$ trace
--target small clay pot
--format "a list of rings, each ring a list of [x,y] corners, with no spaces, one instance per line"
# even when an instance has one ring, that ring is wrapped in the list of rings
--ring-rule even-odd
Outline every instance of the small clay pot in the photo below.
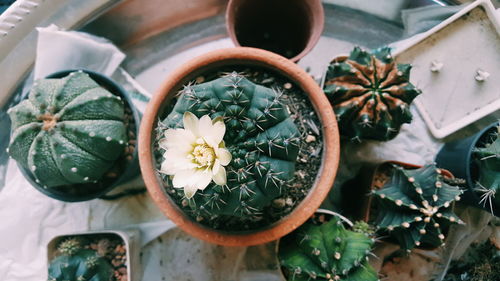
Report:
[[[324,25],[324,12],[321,0],[230,0],[226,12],[226,28],[231,39],[236,46],[242,46],[259,48],[274,52],[288,58],[293,61],[296,62],[309,53],[316,44],[321,36]]]
[[[31,184],[36,189],[42,193],[50,197],[61,201],[70,202],[77,202],[86,201],[101,197],[116,187],[138,176],[140,172],[138,157],[138,150],[136,146],[132,155],[132,160],[127,160],[125,154],[118,159],[110,170],[115,170],[120,172],[116,178],[104,178],[97,183],[79,184],[67,185],[50,188],[45,188],[37,182],[31,172],[27,169],[18,164],[19,169],[24,176]],[[129,131],[136,136],[138,135],[141,116],[139,112],[135,107],[126,91],[122,87],[106,76],[92,71],[76,69],[74,70],[66,70],[54,73],[45,78],[63,78],[73,72],[82,71],[88,74],[94,81],[114,95],[120,96],[124,102],[125,106],[131,110],[133,119],[133,124]]]
[[[474,135],[467,138],[447,143],[444,146],[439,152],[436,157],[437,166],[449,170],[457,177],[466,180],[467,188],[463,196],[462,202],[471,206],[483,209],[491,213],[492,209],[495,216],[500,216],[500,210],[493,202],[493,206],[488,206],[489,204],[480,204],[480,198],[475,191],[479,173],[478,169],[473,160],[473,151],[475,147],[485,142],[485,138],[496,129],[499,123],[495,122]]]
[[[253,48],[240,47],[219,50],[211,52],[196,58],[184,64],[170,75],[149,103],[142,121],[139,137],[139,155],[142,174],[145,183],[152,198],[161,211],[188,234],[211,243],[228,246],[247,246],[261,244],[275,240],[289,233],[301,225],[315,212],[329,192],[333,184],[338,167],[339,157],[339,138],[337,124],[333,111],[322,91],[311,77],[299,67],[288,59],[270,52]],[[322,125],[324,146],[320,171],[308,194],[290,214],[280,220],[265,228],[243,232],[224,232],[213,229],[196,222],[181,210],[166,192],[161,179],[157,172],[153,146],[156,135],[155,130],[159,117],[184,85],[193,80],[199,75],[228,66],[248,66],[264,68],[284,76],[288,78],[304,91],[310,100]]]

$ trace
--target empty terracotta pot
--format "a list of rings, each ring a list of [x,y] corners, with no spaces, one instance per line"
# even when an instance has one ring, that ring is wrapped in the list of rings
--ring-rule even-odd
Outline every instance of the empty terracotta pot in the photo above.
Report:
[[[214,51],[196,58],[184,64],[172,73],[168,77],[149,103],[141,124],[139,139],[139,152],[142,175],[151,197],[162,212],[187,233],[197,238],[216,244],[228,246],[247,246],[260,244],[276,240],[294,230],[306,221],[318,208],[329,192],[333,184],[338,167],[339,157],[339,138],[337,124],[334,113],[322,91],[313,79],[303,70],[288,59],[270,52],[253,48],[245,48],[241,47]],[[261,228],[247,231],[231,232],[217,230],[198,223],[181,210],[168,194],[158,173],[156,167],[154,144],[157,122],[171,104],[172,100],[183,86],[200,75],[228,66],[246,66],[263,68],[284,76],[301,88],[310,100],[320,121],[323,133],[323,147],[321,165],[307,196],[299,203],[291,213],[271,225]]]
[[[312,50],[318,41],[323,30],[324,22],[324,12],[321,0],[230,0],[226,12],[226,26],[230,37],[236,46],[244,46],[264,49],[281,55],[295,62],[299,60]]]

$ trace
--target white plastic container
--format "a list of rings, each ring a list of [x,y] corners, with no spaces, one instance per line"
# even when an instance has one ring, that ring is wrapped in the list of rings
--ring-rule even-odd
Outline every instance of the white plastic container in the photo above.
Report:
[[[413,63],[412,74],[412,83],[424,92],[414,101],[431,132],[437,138],[443,138],[468,125],[488,115],[500,111],[500,22],[492,3],[488,0],[478,0],[422,35],[410,44],[398,49],[395,56],[399,63]],[[478,77],[482,72],[482,78]]]
[[[50,240],[47,247],[47,262],[48,260],[47,269],[49,266],[50,262],[54,259],[58,244],[69,237],[82,236],[90,236],[98,234],[100,235],[105,234],[113,234],[119,236],[124,242],[126,249],[126,254],[127,260],[126,264],[127,268],[127,273],[128,281],[139,281],[141,277],[140,261],[139,257],[140,249],[140,237],[138,230],[104,230],[100,231],[92,231],[75,233],[57,236]]]

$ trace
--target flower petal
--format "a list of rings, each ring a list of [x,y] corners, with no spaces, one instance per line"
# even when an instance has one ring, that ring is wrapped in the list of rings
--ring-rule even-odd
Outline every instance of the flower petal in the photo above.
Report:
[[[193,113],[186,111],[183,116],[183,122],[184,128],[194,134],[195,136],[199,136],[199,120]]]
[[[194,184],[199,190],[203,190],[209,185],[212,180],[212,173],[211,175],[210,171],[204,170],[202,171],[198,171],[199,174],[198,174],[196,182]]]
[[[213,181],[218,185],[225,185],[227,181],[226,171],[224,167],[221,166],[218,172],[218,173],[213,175]]]
[[[182,170],[177,172],[174,176],[172,182],[174,187],[177,188],[182,188],[186,186],[192,182],[196,172],[196,170],[192,169],[188,169],[186,170]]]
[[[221,165],[219,159],[216,159],[213,165],[212,170],[213,175],[217,174],[219,170],[221,167]]]
[[[164,149],[171,149],[180,150],[184,152],[189,152],[192,148],[192,144],[196,141],[196,137],[189,131],[184,129],[168,129],[164,134],[164,138],[159,143],[160,147]]]
[[[198,190],[196,186],[192,185],[189,185],[184,187],[184,192],[185,196],[187,199],[191,199],[195,194],[197,190]]]
[[[219,148],[215,150],[217,158],[220,162],[221,165],[224,166],[228,165],[232,159],[232,155],[231,154],[227,149],[223,148]]]
[[[226,127],[223,121],[220,121],[215,123],[214,122],[210,136],[213,138],[214,142],[218,145],[223,139],[226,129]]]

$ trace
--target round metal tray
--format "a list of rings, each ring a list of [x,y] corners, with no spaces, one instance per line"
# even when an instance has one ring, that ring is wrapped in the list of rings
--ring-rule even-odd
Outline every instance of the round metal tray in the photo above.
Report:
[[[36,0],[18,0],[10,10],[0,17],[0,71],[4,76],[0,85],[0,190],[5,185],[8,157],[5,150],[9,142],[10,121],[5,111],[20,98],[24,81],[31,73],[36,51],[36,26],[46,26],[53,22],[63,28],[80,30],[109,39],[128,56],[122,66],[147,90],[153,93],[171,70],[197,55],[216,49],[233,46],[226,33],[224,15],[226,0],[78,0],[58,1]],[[347,53],[355,45],[371,48],[375,48],[403,39],[404,30],[401,23],[378,17],[370,13],[370,4],[360,10],[356,10],[325,3],[325,29],[319,42],[312,52],[298,63],[319,81],[324,69],[331,59],[340,54]],[[241,269],[241,265],[230,270],[223,267],[233,268],[235,262],[232,257],[243,257],[259,251],[272,251],[272,245],[245,250],[239,249],[224,249],[187,238],[177,231],[169,236],[174,243],[168,245],[157,239],[143,250],[144,280],[175,280],[188,271],[187,266],[203,265],[209,267],[195,270],[206,275],[189,272],[194,280],[228,280],[229,275]],[[112,215],[97,213],[100,209],[109,210],[94,203],[93,207],[98,207],[93,219],[89,218],[90,227],[104,224],[103,220],[109,220],[105,227],[142,222],[148,219],[157,219],[155,212],[146,207],[143,213],[139,210],[128,218],[112,222]],[[243,269],[260,269],[269,267],[270,258],[262,260],[254,260],[252,264],[244,265]],[[162,262],[162,258],[171,255],[186,258],[188,262],[171,259],[178,262],[173,266]],[[425,5],[445,5],[444,1],[412,0],[412,6]],[[207,261],[218,260],[215,264],[188,263],[192,256],[204,257]],[[145,195],[130,200],[137,201],[142,206],[152,204]],[[121,203],[113,208],[131,211],[123,207],[130,203]],[[393,0],[406,3],[410,0]],[[263,280],[256,277],[248,280]],[[184,280],[190,280],[188,276],[183,276]],[[161,272],[161,278],[154,272]],[[24,245],[18,245],[19,250]]]

